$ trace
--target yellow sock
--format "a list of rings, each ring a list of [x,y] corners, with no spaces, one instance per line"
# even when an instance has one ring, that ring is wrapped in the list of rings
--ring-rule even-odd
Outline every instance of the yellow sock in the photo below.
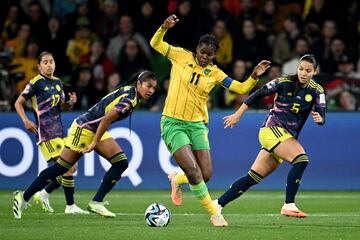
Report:
[[[177,173],[175,176],[175,183],[180,185],[183,184],[188,184],[189,182],[185,174],[183,173]]]
[[[203,181],[196,185],[190,185],[190,189],[191,191],[197,198],[200,202],[205,208],[209,213],[210,215],[214,215],[217,214],[217,210],[215,205],[212,200],[208,192],[207,186],[206,185],[204,181]]]

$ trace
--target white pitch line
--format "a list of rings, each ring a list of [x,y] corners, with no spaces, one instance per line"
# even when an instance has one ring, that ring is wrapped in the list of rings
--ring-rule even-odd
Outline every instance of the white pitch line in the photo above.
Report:
[[[360,219],[360,212],[358,213],[349,214],[339,213],[333,213],[329,214],[325,213],[318,213],[308,214],[309,217],[359,217]],[[283,215],[277,214],[252,214],[230,213],[224,213],[224,216],[243,217],[280,217]],[[35,212],[27,213],[25,210],[25,215],[47,215],[64,216],[66,215],[70,217],[73,215],[62,213],[33,213]],[[175,216],[206,216],[209,214],[201,213],[173,213],[170,215]],[[123,216],[144,216],[144,214],[142,213],[131,213],[117,212],[116,215]],[[98,215],[92,213],[89,215],[75,215],[78,216],[96,216]],[[10,215],[8,214],[0,213],[0,216]]]

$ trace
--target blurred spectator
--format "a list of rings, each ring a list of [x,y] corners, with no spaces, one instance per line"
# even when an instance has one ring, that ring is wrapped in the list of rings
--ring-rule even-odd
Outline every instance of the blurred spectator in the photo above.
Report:
[[[111,61],[107,56],[105,52],[104,47],[102,40],[98,39],[96,39],[91,43],[90,52],[80,57],[80,63],[81,65],[85,64],[89,66],[95,79],[99,81],[104,81],[105,86],[107,83],[107,79],[112,72],[114,71],[114,67],[112,62]],[[95,74],[95,71],[97,71],[97,74]]]
[[[307,53],[309,53],[310,48],[309,43],[307,39],[303,37],[300,37],[296,39],[295,46],[295,56],[284,63],[282,69],[282,73],[287,75],[294,74],[297,72],[297,68],[299,61],[300,57],[306,54]]]
[[[291,15],[301,16],[302,5],[302,1],[296,0],[277,0],[277,4],[278,8],[276,19],[276,31],[279,33],[283,31],[283,27],[284,23],[290,14]]]
[[[161,15],[154,6],[153,2],[151,1],[144,1],[141,7],[140,11],[135,19],[136,24],[136,28],[139,32],[143,34],[147,42],[150,42],[151,38],[156,30],[162,18]]]
[[[76,68],[80,61],[80,57],[83,55],[88,54],[90,50],[90,44],[94,36],[90,29],[90,23],[88,19],[86,18],[81,18],[77,20],[77,30],[74,38],[69,40],[67,44],[66,54],[68,58],[71,65],[71,70],[76,69]]]
[[[94,20],[90,15],[89,3],[85,0],[82,0],[77,2],[77,3],[74,7],[74,9],[66,13],[66,17],[64,18],[62,22],[64,23],[66,31],[67,36],[65,37],[69,38],[73,38],[78,28],[77,24],[79,19],[87,19],[89,23],[89,27],[91,30],[91,26],[94,26]],[[66,0],[69,1],[74,1],[72,0]]]
[[[29,15],[30,13],[31,15],[31,10],[30,6],[35,3],[40,6],[40,7],[45,14],[48,15],[50,14],[51,10],[51,0],[20,0],[20,5],[25,13]]]
[[[356,109],[356,99],[349,91],[345,90],[346,91],[342,91],[339,96],[339,106],[340,110],[347,111],[355,111]]]
[[[24,89],[27,83],[34,77],[38,74],[37,58],[39,49],[39,46],[37,42],[32,42],[27,43],[25,54],[24,56],[15,57],[13,63],[17,65],[19,65],[20,66],[12,71],[15,72],[23,72],[24,74],[24,79],[20,80],[21,81],[16,82],[16,92],[18,96]]]
[[[123,48],[120,53],[119,57],[119,61],[118,68],[120,71],[121,76],[125,79],[129,79],[132,76],[138,72],[143,70],[150,69],[150,63],[148,59],[146,58],[145,54],[139,46],[139,45],[136,40],[131,38],[126,41]]]
[[[168,41],[173,43],[174,45],[178,45],[190,50],[193,50],[195,46],[194,37],[188,37],[190,36],[194,36],[195,32],[194,19],[192,11],[192,5],[191,1],[187,0],[180,0],[178,6],[178,8],[175,14],[178,17],[179,21],[176,28],[171,29],[171,31],[169,31],[167,35]]]
[[[309,13],[305,16],[305,20],[304,22],[308,25],[310,25],[314,27],[314,28],[318,28],[323,25],[324,21],[327,19],[329,19],[331,13],[325,2],[325,0],[313,0],[311,6]]]
[[[248,19],[243,22],[241,35],[236,37],[239,40],[235,40],[234,51],[234,57],[237,59],[243,59],[246,63],[246,68],[251,68],[258,62],[264,59],[269,59],[271,55],[271,51],[269,46],[267,42],[263,37],[258,35],[256,31],[254,23],[252,20]]]
[[[15,38],[17,35],[18,28],[20,27],[21,21],[20,10],[18,6],[16,5],[10,5],[7,11],[7,15],[4,21],[3,25],[0,24],[2,30],[1,35],[1,39],[6,42],[7,41]]]
[[[332,20],[325,20],[324,24],[322,25],[321,36],[314,42],[313,43],[312,51],[315,55],[321,66],[325,65],[323,64],[325,60],[325,59],[329,58],[330,52],[330,45],[334,37],[335,38],[337,34],[337,28],[336,23]]]
[[[97,35],[103,39],[105,39],[106,43],[105,45],[107,45],[107,40],[110,38],[114,37],[118,32],[119,12],[118,14],[119,10],[118,2],[115,0],[105,0],[103,7],[102,16],[99,20],[96,25],[96,31]]]
[[[248,19],[252,19],[253,21],[256,17],[257,13],[257,6],[256,1],[248,0],[240,0],[240,12],[236,19],[235,25],[238,26],[242,26],[244,21]]]
[[[40,3],[36,1],[30,1],[29,5],[28,6],[27,16],[27,20],[26,20],[30,27],[30,37],[35,40],[36,40],[41,47],[42,44],[43,36],[47,34],[46,33],[48,18],[47,14]],[[26,0],[24,0],[24,2],[29,2]]]
[[[275,1],[276,0],[265,0],[263,4],[264,5],[261,5],[258,13],[255,20],[256,25],[256,29],[260,32],[263,33],[267,40],[270,46],[274,45],[276,33],[275,24],[276,19],[277,7]]]
[[[239,59],[235,61],[233,65],[232,74],[230,75],[233,79],[240,80],[238,81],[246,80],[247,72],[248,69],[247,69],[245,61]],[[231,107],[232,108],[237,104],[235,104],[237,97],[238,94],[231,91],[227,89],[226,88],[223,92],[224,98],[224,103],[225,107],[229,108]]]
[[[355,66],[354,62],[352,62],[350,58],[345,55],[343,55],[340,59],[337,65],[338,67],[337,71],[335,72],[335,76],[339,77],[348,78],[353,78],[360,79],[360,74],[355,71]]]
[[[229,66],[233,60],[233,40],[231,34],[228,32],[225,21],[220,19],[216,21],[216,22],[213,29],[213,35],[217,38],[219,42],[219,46],[220,46],[216,53],[216,58],[215,58],[217,65],[218,63],[225,72],[229,67]]]
[[[27,24],[22,24],[17,32],[17,36],[13,39],[10,40],[6,42],[5,49],[13,54],[14,57],[24,56],[26,45],[29,39],[30,30],[30,26]]]
[[[121,77],[119,73],[118,72],[114,72],[110,74],[107,81],[107,93],[110,93],[118,88],[121,83]]]
[[[222,4],[220,0],[211,0],[206,4],[204,4],[204,5],[199,13],[198,19],[197,22],[197,26],[196,33],[198,37],[211,32],[213,27],[214,26],[216,21],[220,19],[225,21],[227,25],[228,26],[232,26],[233,19],[231,15],[226,12],[222,7]]]
[[[283,24],[283,31],[282,31],[276,36],[275,43],[273,47],[273,61],[277,62],[282,64],[285,60],[286,61],[295,56],[295,51],[294,53],[296,39],[301,36],[300,24],[300,20],[299,16],[291,14],[291,15],[287,16]]]
[[[55,59],[57,59],[56,64],[56,73],[59,75],[57,76],[62,75],[67,73],[68,65],[67,63],[68,61],[65,54],[67,39],[63,29],[61,27],[59,19],[55,17],[51,17],[49,20],[47,29],[47,33],[44,37],[43,45],[41,47],[41,51],[47,51],[52,53]]]
[[[77,70],[72,80],[72,84],[75,92],[77,96],[77,101],[74,106],[75,111],[76,110],[87,110],[87,109],[92,106],[90,104],[91,100],[90,99],[94,96],[92,95],[97,95],[92,90],[91,84],[92,80],[92,75],[90,67],[86,65],[81,65]]]
[[[342,39],[340,38],[335,38],[331,41],[330,46],[330,51],[328,57],[324,59],[322,59],[321,70],[322,72],[334,74],[337,71],[339,62],[345,57],[347,57],[345,51],[345,45]]]
[[[130,16],[126,15],[124,15],[120,17],[118,28],[119,26],[119,32],[115,37],[111,38],[107,49],[107,54],[113,63],[114,65],[118,65],[118,63],[120,52],[124,45],[127,40],[131,38],[135,39],[138,44],[148,59],[151,59],[151,53],[150,49],[149,44],[145,39],[143,35],[137,32],[134,32],[134,29],[133,22]]]
[[[150,109],[150,111],[154,112],[158,112],[162,111],[162,110],[164,106],[166,97],[168,92],[169,82],[170,78],[168,77],[166,77],[162,82],[161,90],[160,90],[158,95],[157,93],[157,97],[155,103]]]
[[[9,111],[11,110],[16,98],[16,92],[14,75],[10,74],[10,70],[13,64],[9,64],[9,63],[11,59],[11,54],[10,54],[5,51],[5,47],[2,40],[0,38],[0,51],[1,55],[0,60],[0,111]],[[23,78],[23,75],[19,77]]]

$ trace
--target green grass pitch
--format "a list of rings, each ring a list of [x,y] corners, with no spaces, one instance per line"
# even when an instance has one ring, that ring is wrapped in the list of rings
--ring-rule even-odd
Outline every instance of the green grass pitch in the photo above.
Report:
[[[360,191],[354,191],[302,191],[298,194],[297,201],[298,206],[310,216],[305,219],[298,219],[281,216],[279,212],[285,195],[282,191],[250,191],[240,198],[227,206],[222,212],[229,223],[229,227],[223,228],[216,228],[211,225],[208,216],[188,190],[184,194],[183,206],[177,208],[171,204],[168,191],[141,191],[137,190],[127,191],[117,190],[111,192],[106,199],[110,202],[108,209],[116,213],[117,217],[110,220],[93,214],[85,216],[70,216],[64,214],[64,197],[61,191],[57,191],[51,195],[51,203],[56,213],[50,214],[44,213],[38,205],[31,201],[32,206],[23,212],[22,220],[14,220],[12,213],[12,191],[0,191],[0,239],[4,240],[29,239],[39,239],[83,240],[98,239],[102,240],[119,239],[143,239],[147,240],[169,239],[173,240],[202,239],[296,239],[323,239],[327,240],[336,239],[360,239]],[[146,225],[144,219],[144,212],[147,206],[154,202],[162,202],[170,208],[172,215],[170,224],[164,228],[151,228]],[[80,207],[85,208],[95,191],[79,191],[75,195],[77,203]],[[211,191],[212,196],[217,197],[223,192],[217,191]]]

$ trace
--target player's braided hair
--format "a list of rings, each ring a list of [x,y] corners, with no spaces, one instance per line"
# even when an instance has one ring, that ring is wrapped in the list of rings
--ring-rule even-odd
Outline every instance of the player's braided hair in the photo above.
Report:
[[[215,53],[219,48],[219,42],[216,38],[215,36],[208,34],[206,34],[204,35],[199,38],[198,45],[199,46],[204,43],[205,44],[213,46]]]

